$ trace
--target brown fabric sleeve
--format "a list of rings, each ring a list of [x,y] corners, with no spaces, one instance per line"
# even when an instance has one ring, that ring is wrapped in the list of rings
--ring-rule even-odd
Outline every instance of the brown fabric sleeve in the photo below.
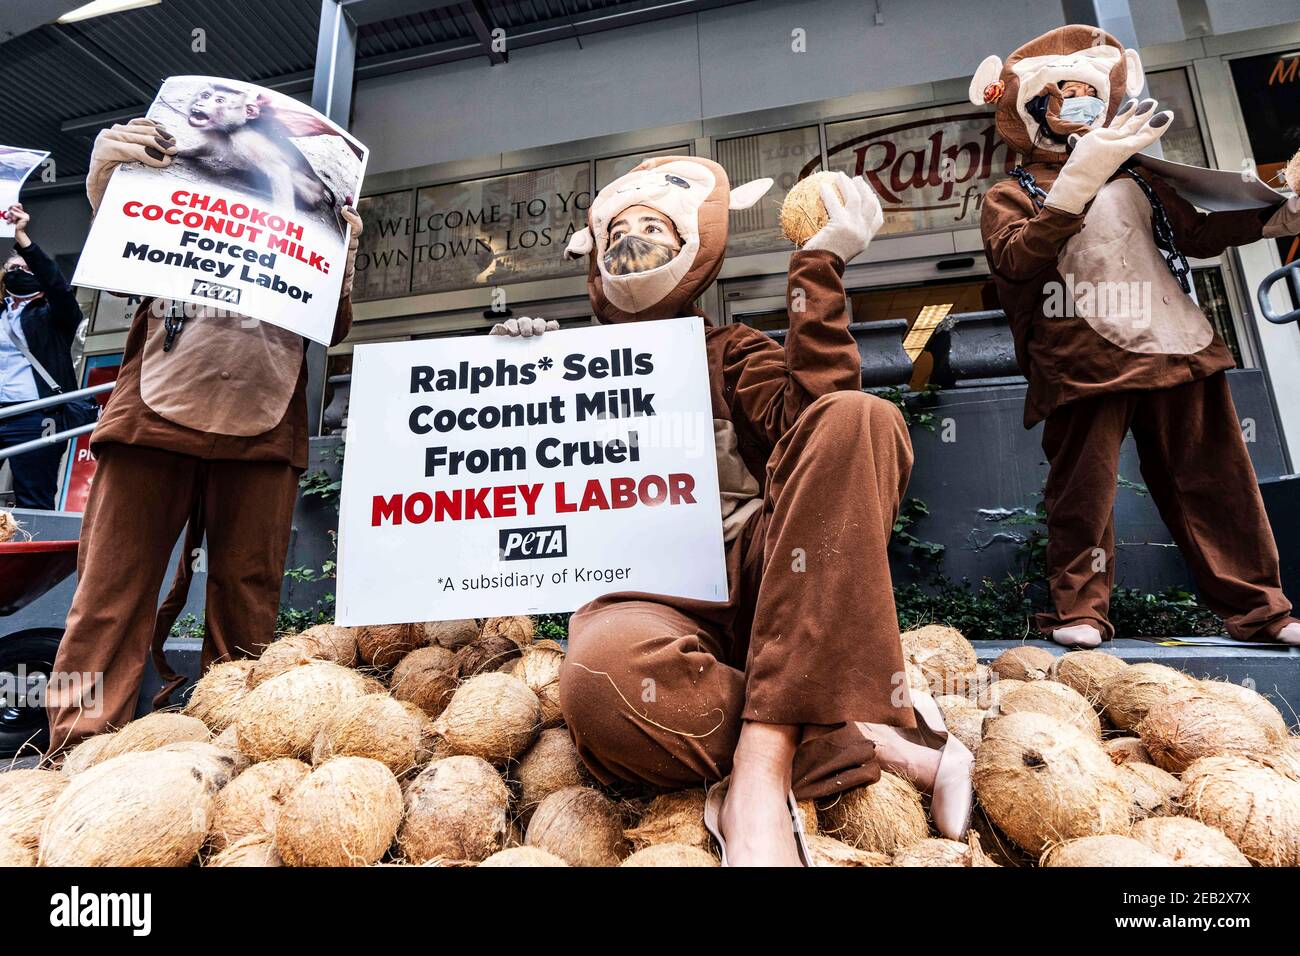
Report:
[[[1048,207],[1039,208],[1017,183],[1007,180],[992,187],[985,196],[981,214],[981,230],[991,270],[1007,282],[1024,282],[1046,269],[1055,267],[1064,245],[1083,225],[1083,215],[1073,215]]]
[[[788,275],[787,300],[790,328],[784,349],[759,331],[739,338],[724,358],[723,375],[733,419],[750,434],[773,447],[812,401],[831,392],[861,389],[861,362],[856,343],[848,329],[848,312],[841,278],[844,265],[837,255],[823,250],[809,251],[798,250],[792,256]]]
[[[346,295],[339,300],[330,345],[338,345],[349,334],[352,324],[352,306],[350,295]]]
[[[1220,255],[1229,247],[1249,244],[1260,239],[1265,224],[1278,207],[1270,207],[1209,213],[1201,212],[1162,178],[1147,175],[1146,179],[1151,183],[1165,208],[1179,251],[1192,258],[1210,258]]]

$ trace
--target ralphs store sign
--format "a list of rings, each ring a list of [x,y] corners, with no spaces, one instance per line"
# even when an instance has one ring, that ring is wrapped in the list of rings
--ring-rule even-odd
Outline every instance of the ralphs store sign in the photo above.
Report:
[[[880,198],[885,214],[884,235],[977,226],[983,193],[994,183],[1006,177],[1016,160],[1007,146],[998,141],[991,113],[966,107],[922,110],[853,120],[826,126],[829,169],[865,178]],[[800,178],[821,169],[817,158],[801,169]]]

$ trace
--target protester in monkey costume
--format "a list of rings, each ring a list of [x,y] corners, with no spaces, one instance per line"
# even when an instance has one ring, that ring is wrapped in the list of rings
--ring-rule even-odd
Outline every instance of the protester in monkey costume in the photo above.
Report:
[[[1113,509],[1121,441],[1131,431],[1136,441],[1145,482],[1210,608],[1223,617],[1233,638],[1300,644],[1300,628],[1280,587],[1279,559],[1224,372],[1235,364],[1225,345],[1193,299],[1186,257],[1213,258],[1230,246],[1300,231],[1300,203],[1271,202],[1262,208],[1200,213],[1170,181],[1180,168],[1166,163],[1157,176],[1138,154],[1168,130],[1173,114],[1157,111],[1154,100],[1120,102],[1141,92],[1145,76],[1138,55],[1093,26],[1065,26],[1023,45],[1004,64],[994,55],[983,61],[969,89],[973,103],[996,103],[996,131],[1024,163],[984,198],[981,226],[988,263],[1015,337],[1018,361],[1028,380],[1025,427],[1044,421],[1043,446],[1051,466],[1045,489],[1048,532],[1047,562],[1054,613],[1039,616],[1039,627],[1061,645],[1093,647],[1115,633],[1107,617],[1114,570]],[[1133,295],[1111,296],[1116,286]]]
[[[120,727],[134,717],[139,686],[153,643],[163,678],[169,677],[159,651],[183,599],[196,548],[206,532],[208,577],[202,664],[256,654],[273,636],[298,480],[308,461],[305,340],[296,333],[228,313],[184,313],[151,298],[134,315],[116,385],[90,440],[98,462],[84,519],[78,558],[78,584],[53,669],[60,674],[103,674],[102,709],[76,686],[51,684],[49,704],[52,756],[103,729]],[[169,165],[176,151],[174,139],[158,124],[139,118],[98,134],[86,188],[92,209],[97,209],[112,172],[123,162],[140,162],[159,169]],[[332,337],[338,343],[351,329],[351,272],[362,221],[351,208],[342,211],[353,229]],[[161,615],[156,603],[174,545],[189,521],[178,584]]]
[[[840,176],[837,188],[822,189],[831,221],[792,256],[788,278],[790,327],[785,347],[744,324],[705,327],[730,599],[717,604],[644,593],[607,594],[578,610],[571,619],[569,652],[560,681],[561,707],[584,762],[601,781],[621,779],[677,788],[730,778],[710,791],[705,815],[731,864],[800,865],[802,841],[791,818],[791,797],[823,796],[878,780],[881,766],[899,770],[933,793],[936,822],[950,836],[964,834],[970,807],[970,754],[947,733],[929,696],[909,701],[886,550],[913,459],[906,426],[894,405],[861,392],[860,355],[850,331],[841,277],[846,263],[862,252],[883,220],[879,203],[863,181]],[[600,191],[589,211],[589,225],[574,236],[566,253],[590,256],[589,291],[596,317],[603,322],[632,322],[694,314],[696,299],[717,277],[725,255],[729,210],[753,206],[772,184],[764,179],[731,189],[724,169],[705,158],[652,158]],[[526,319],[494,332],[533,335],[546,330],[542,320]]]

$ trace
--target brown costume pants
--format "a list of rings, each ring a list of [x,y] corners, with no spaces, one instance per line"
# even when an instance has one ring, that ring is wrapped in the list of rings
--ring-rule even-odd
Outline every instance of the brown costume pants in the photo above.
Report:
[[[107,728],[119,728],[134,717],[140,683],[149,658],[159,594],[173,549],[197,496],[202,495],[207,532],[206,638],[202,664],[256,654],[273,636],[299,472],[288,463],[201,459],[143,446],[107,443],[97,451],[97,469],[84,519],[78,555],[78,584],[54,666],[56,674],[103,675],[97,699],[82,700],[76,688],[51,682],[48,709],[51,725],[51,755]]]
[[[1055,614],[1039,615],[1038,624],[1044,632],[1069,624],[1090,623],[1110,639],[1115,633],[1107,617],[1115,563],[1113,511],[1122,439],[1131,430],[1137,446],[1144,482],[1190,569],[1206,606],[1224,618],[1230,635],[1241,640],[1271,640],[1290,619],[1291,606],[1281,591],[1279,558],[1224,372],[1164,390],[1123,392],[1072,402],[1053,411],[1045,422],[1042,444],[1051,466],[1044,493],[1048,517],[1047,564]]]
[[[890,403],[855,391],[827,394],[810,405],[776,447],[768,463],[764,506],[728,547],[729,601],[710,603],[643,594],[610,594],[580,609],[571,619],[569,653],[561,672],[560,703],[583,760],[607,784],[617,778],[673,788],[697,785],[727,775],[743,720],[804,725],[794,767],[796,794],[801,798],[825,795],[879,779],[873,746],[853,725],[856,720],[913,728],[886,549],[913,461],[910,441],[901,415]]]

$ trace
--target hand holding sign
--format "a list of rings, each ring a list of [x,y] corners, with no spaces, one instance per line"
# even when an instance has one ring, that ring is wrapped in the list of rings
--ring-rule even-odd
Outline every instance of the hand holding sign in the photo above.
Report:
[[[0,237],[14,237],[17,223],[13,215],[15,209],[23,216],[22,207],[17,201],[22,186],[33,171],[44,162],[49,155],[47,152],[0,146],[0,210],[5,210],[0,216]]]

